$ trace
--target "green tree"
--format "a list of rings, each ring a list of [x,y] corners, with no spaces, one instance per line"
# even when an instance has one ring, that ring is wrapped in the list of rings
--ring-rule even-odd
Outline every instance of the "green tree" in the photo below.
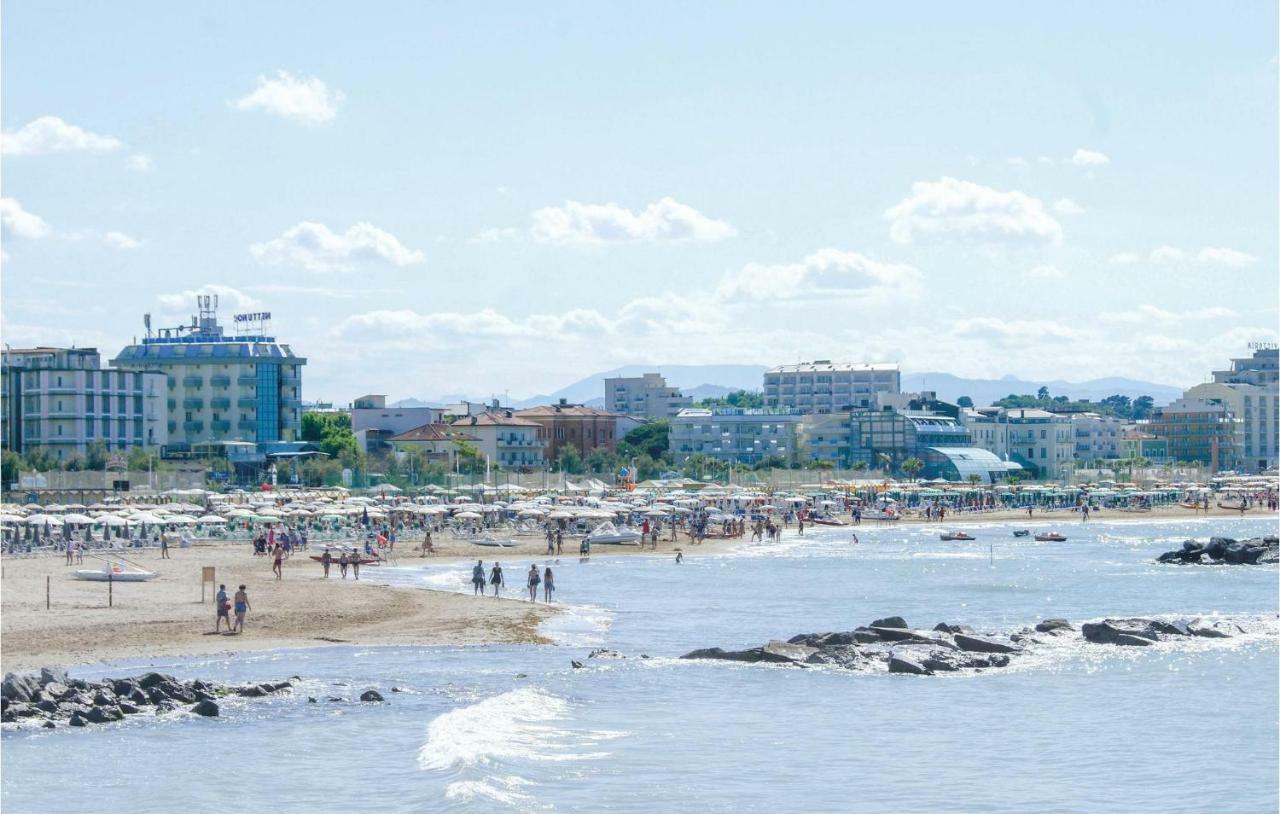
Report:
[[[903,461],[901,468],[906,475],[913,480],[920,471],[924,467],[924,463],[919,458],[912,456]]]
[[[970,408],[974,407],[974,403],[971,397],[965,395],[958,398],[956,403],[958,407],[966,408]]]
[[[866,471],[868,467],[866,462],[860,460],[852,463],[851,469],[856,472],[861,472]]]
[[[639,454],[644,454],[655,460],[663,457],[669,452],[669,422],[662,420],[653,420],[633,429],[625,435],[617,445],[618,455],[625,460]]]
[[[27,469],[42,472],[53,471],[59,469],[59,463],[55,457],[46,449],[42,448],[37,448],[27,452],[24,456]]]
[[[90,470],[101,471],[105,469],[109,456],[109,451],[105,442],[101,440],[96,440],[89,443],[86,448],[85,462],[85,468]]]
[[[574,444],[565,444],[558,452],[555,462],[557,470],[569,474],[581,474],[584,470],[584,463],[580,452]]]
[[[1045,386],[1041,386],[1037,392],[1037,399],[1041,401],[1047,401],[1049,398],[1049,389]]]
[[[732,407],[750,409],[758,409],[764,406],[763,394],[757,391],[737,390],[720,397],[714,397],[704,398],[693,405],[701,408]]]
[[[131,447],[127,459],[127,468],[132,471],[160,471],[163,467],[162,460],[157,452],[143,447]]]
[[[820,470],[830,470],[834,469],[835,464],[831,461],[826,459],[815,459],[810,462],[811,469]]]
[[[7,490],[14,484],[18,482],[20,471],[23,463],[21,456],[10,450],[4,450],[2,454],[2,466],[0,466],[0,486]]]

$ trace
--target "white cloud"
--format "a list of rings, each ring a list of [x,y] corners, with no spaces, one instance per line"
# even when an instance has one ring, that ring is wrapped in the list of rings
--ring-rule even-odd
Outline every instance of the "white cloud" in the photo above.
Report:
[[[148,155],[140,153],[135,153],[128,158],[126,162],[127,167],[131,170],[144,173],[152,170],[154,165],[152,159]]]
[[[1105,312],[1099,315],[1103,321],[1114,323],[1141,324],[1148,323],[1179,323],[1191,320],[1231,319],[1239,316],[1235,310],[1220,306],[1211,306],[1179,312],[1174,312],[1149,304],[1141,304],[1132,310],[1121,312]]]
[[[1151,251],[1148,258],[1151,263],[1164,263],[1177,262],[1185,259],[1186,253],[1182,250],[1178,248],[1166,245],[1163,245],[1156,248]]]
[[[108,231],[104,237],[104,241],[109,247],[125,250],[132,250],[141,246],[141,242],[134,238],[124,233],[117,231]]]
[[[919,241],[950,240],[969,243],[1043,245],[1061,243],[1062,227],[1045,209],[1042,201],[1018,191],[1001,191],[972,182],[946,177],[934,182],[917,182],[912,185],[912,195],[884,212],[890,224],[890,235],[895,242],[908,244]]]
[[[1027,272],[1028,277],[1036,279],[1057,279],[1066,276],[1063,272],[1055,266],[1051,265],[1039,265],[1034,267]]]
[[[14,197],[0,198],[0,228],[5,236],[14,238],[37,239],[46,237],[52,234],[52,227],[42,218],[25,210]]]
[[[71,124],[56,116],[44,116],[34,120],[16,131],[7,131],[0,134],[0,152],[6,155],[36,155],[62,152],[81,151],[100,153],[113,151],[121,147],[122,143],[114,137],[96,134]]]
[[[259,311],[265,309],[265,305],[254,297],[232,287],[218,284],[206,284],[197,288],[182,291],[157,295],[156,299],[160,307],[180,318],[189,317],[196,309],[196,296],[211,294],[218,297],[220,310],[247,311]]]
[[[1133,252],[1122,252],[1113,255],[1108,258],[1108,263],[1114,265],[1131,265],[1139,261],[1139,255]]]
[[[473,313],[449,312],[421,313],[411,309],[378,310],[352,315],[338,324],[333,333],[345,341],[369,342],[397,348],[419,348],[424,344],[449,348],[482,346],[518,340],[545,342],[578,341],[610,334],[612,330],[610,322],[594,310],[578,309],[558,315],[533,315],[521,318],[513,318],[488,307]]]
[[[1080,205],[1072,199],[1063,197],[1057,200],[1052,206],[1053,211],[1057,214],[1066,216],[1070,216],[1084,214],[1086,210]]]
[[[481,231],[471,238],[469,242],[482,244],[487,243],[498,243],[513,240],[517,240],[524,236],[523,230],[514,227],[500,228],[495,227]]]
[[[921,278],[920,272],[913,266],[876,261],[856,252],[827,248],[816,251],[798,263],[772,265],[751,263],[738,271],[727,273],[720,282],[716,295],[723,300],[784,300],[832,297],[864,296],[913,289]]]
[[[1050,320],[1006,320],[994,317],[976,317],[957,320],[952,323],[951,330],[954,335],[960,337],[985,339],[1000,344],[1047,339],[1059,340],[1080,338],[1083,334],[1075,328]]]
[[[537,210],[532,215],[532,238],[541,243],[591,245],[632,242],[666,242],[711,243],[734,236],[737,232],[730,224],[707,216],[667,196],[636,213],[614,203],[588,204],[568,200],[563,207],[549,207]]]
[[[1100,152],[1089,150],[1082,148],[1077,148],[1070,159],[1073,164],[1080,166],[1098,166],[1108,164],[1110,160],[1108,156]]]
[[[1206,264],[1239,267],[1253,264],[1259,259],[1255,256],[1235,249],[1223,247],[1204,247],[1197,253],[1196,258],[1198,262]]]
[[[327,123],[336,116],[338,105],[346,98],[341,91],[330,90],[325,82],[314,76],[295,76],[284,70],[279,70],[274,78],[259,76],[252,91],[248,94],[229,103],[238,110],[260,110],[299,124],[314,125]]]
[[[261,262],[276,265],[292,265],[311,271],[339,271],[351,269],[353,263],[358,261],[388,264],[397,268],[423,262],[424,256],[421,251],[408,249],[393,235],[367,222],[357,223],[339,235],[320,223],[302,222],[287,230],[277,238],[250,246],[250,253]]]

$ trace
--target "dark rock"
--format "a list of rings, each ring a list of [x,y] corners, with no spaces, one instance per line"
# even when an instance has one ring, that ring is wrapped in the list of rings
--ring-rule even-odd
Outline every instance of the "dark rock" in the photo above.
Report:
[[[1043,633],[1054,633],[1061,630],[1074,630],[1073,626],[1065,619],[1054,618],[1045,620],[1035,626],[1035,631]]]
[[[122,679],[112,682],[112,691],[119,697],[125,698],[133,696],[133,693],[139,689],[138,685],[133,681],[128,679]]]
[[[1152,646],[1153,640],[1144,637],[1121,633],[1116,635],[1112,643],[1119,646]]]
[[[816,648],[779,641],[771,641],[762,648],[762,660],[800,663],[806,661],[812,654],[816,652]]]
[[[212,700],[202,700],[192,706],[191,711],[195,714],[205,717],[217,717],[220,711],[217,703]]]
[[[45,721],[42,725],[42,727],[48,729],[52,729],[56,728],[56,724],[52,721]]]
[[[51,683],[56,683],[65,685],[69,679],[66,671],[60,669],[49,667],[42,667],[40,671],[39,682],[40,686],[45,686]]]
[[[1204,546],[1204,553],[1214,560],[1222,560],[1226,552],[1227,546],[1235,541],[1229,538],[1214,537]]]
[[[270,685],[275,693],[292,688],[294,684],[290,681],[281,681]]]
[[[380,703],[384,701],[384,697],[380,693],[373,689],[368,689],[360,695],[360,699],[362,702],[373,703]]]
[[[314,697],[308,697],[307,700],[308,703],[317,703],[317,699]]]
[[[45,712],[54,713],[58,711],[58,703],[52,699],[48,698],[45,698],[37,702],[36,706]]]
[[[165,683],[174,684],[177,680],[171,676],[166,675],[155,672],[150,672],[137,679],[136,683],[143,689],[150,689],[160,684]]]
[[[161,701],[155,704],[155,714],[159,715],[160,714],[176,711],[179,707],[174,701],[167,699],[162,699]]]
[[[855,643],[872,643],[882,641],[880,635],[875,631],[866,627],[859,627],[850,633]]]
[[[1148,628],[1158,634],[1181,636],[1189,636],[1193,635],[1186,621],[1179,620],[1172,622],[1167,622],[1159,620],[1152,620],[1149,624]]]
[[[585,666],[582,662],[575,660],[571,660],[571,667],[574,669],[581,669]]]
[[[89,724],[88,720],[78,712],[73,714],[68,722],[70,726],[77,727],[83,727]]]
[[[993,653],[1018,653],[1023,650],[1016,645],[1001,642],[994,639],[963,634],[956,634],[955,642],[961,650],[972,652]]]
[[[122,701],[119,705],[119,709],[123,714],[128,715],[138,714],[142,711],[141,708],[127,701]]]
[[[972,633],[973,629],[970,626],[961,624],[949,624],[944,622],[940,622],[932,629],[937,632],[952,634],[961,633]]]
[[[93,697],[92,701],[95,706],[114,706],[117,702],[117,701],[113,694],[109,695],[104,691],[99,690]]]
[[[326,699],[330,702],[339,703],[346,701],[346,699],[339,697],[331,696]]]
[[[1115,638],[1120,635],[1135,636],[1154,640],[1158,636],[1149,628],[1151,620],[1143,619],[1107,619],[1097,623],[1085,623],[1081,629],[1084,638],[1092,643],[1109,644],[1115,643]]]
[[[197,702],[207,700],[211,701],[216,700],[217,696],[203,690],[193,690],[192,694],[195,698]]]
[[[26,702],[30,700],[33,694],[38,688],[35,683],[30,677],[18,675],[13,673],[7,673],[0,685],[0,696],[13,700]]]
[[[390,691],[393,693],[403,693],[407,691],[397,686],[393,686]]]
[[[852,669],[862,665],[866,661],[861,651],[858,647],[850,645],[833,645],[816,650],[807,658],[805,663],[813,665],[832,665],[848,669]]]
[[[917,675],[930,675],[931,673],[928,669],[918,662],[906,657],[895,654],[890,657],[887,670],[891,673],[895,673]]]
[[[143,705],[151,703],[152,701],[148,694],[140,688],[135,687],[133,691],[127,696],[134,704]]]
[[[251,685],[244,687],[238,688],[235,693],[241,697],[249,697],[253,698],[260,697],[264,697],[269,694],[269,690],[264,690],[263,687],[256,685]]]
[[[871,623],[870,627],[875,628],[894,628],[905,629],[909,627],[907,623],[902,617],[896,616],[891,616],[876,620]]]
[[[1230,634],[1213,625],[1203,625],[1196,622],[1188,625],[1188,629],[1192,635],[1200,637],[1215,638],[1230,638]]]
[[[871,630],[878,636],[881,641],[903,642],[910,641],[914,641],[922,643],[929,643],[935,640],[909,629],[893,627],[888,627],[872,626]]]
[[[105,723],[119,720],[123,718],[123,714],[117,707],[111,706],[95,706],[84,715],[88,720],[94,723]]]

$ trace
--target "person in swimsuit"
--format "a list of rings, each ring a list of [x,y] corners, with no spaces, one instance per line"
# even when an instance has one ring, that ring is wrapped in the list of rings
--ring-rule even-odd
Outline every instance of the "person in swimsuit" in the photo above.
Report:
[[[215,602],[217,614],[215,622],[215,633],[220,632],[222,623],[225,620],[228,633],[233,631],[230,615],[231,604],[227,594],[225,584],[220,584],[219,589],[215,597]]]
[[[483,595],[485,591],[484,585],[485,583],[485,574],[482,560],[478,560],[472,571],[473,595]]]
[[[321,558],[321,562],[323,569],[325,579],[329,578],[330,569],[332,562],[332,556],[328,549],[325,549]]]
[[[543,577],[544,601],[549,604],[552,600],[552,595],[555,589],[554,580],[552,569],[548,566],[545,569]]]
[[[495,561],[489,576],[489,582],[493,587],[495,597],[499,596],[500,589],[504,583],[503,571],[499,562]]]
[[[527,577],[529,593],[531,602],[536,602],[538,586],[541,580],[536,564],[531,565]]]
[[[358,551],[350,558],[350,563],[355,581],[359,579],[360,556]]]
[[[342,579],[346,580],[349,563],[348,555],[345,550],[341,554],[339,560],[339,568]]]
[[[159,538],[160,544],[160,553],[162,559],[170,559],[169,549],[167,535],[162,533]]]
[[[247,595],[246,586],[241,584],[234,598],[235,627],[233,632],[239,633],[243,631],[246,612],[251,609]]]
[[[277,580],[282,580],[282,564],[285,557],[284,548],[282,544],[277,544],[273,551],[273,563],[272,570],[275,575]]]
[[[683,555],[681,551],[677,550],[675,560],[677,564],[681,564],[683,561]]]

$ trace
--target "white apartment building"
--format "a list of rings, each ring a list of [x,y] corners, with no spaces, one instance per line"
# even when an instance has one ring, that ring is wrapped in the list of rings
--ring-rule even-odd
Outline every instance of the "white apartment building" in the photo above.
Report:
[[[1092,462],[1121,457],[1121,445],[1126,427],[1130,425],[1128,421],[1112,416],[1105,416],[1091,412],[1068,414],[1071,422],[1073,440],[1074,458],[1078,461]]]
[[[361,448],[366,454],[390,447],[391,438],[421,427],[441,423],[445,409],[432,407],[386,407],[386,395],[375,394],[362,396],[354,400],[350,412],[351,428]]]
[[[164,373],[167,377],[168,449],[188,453],[196,445],[232,441],[252,442],[257,444],[298,441],[301,429],[300,378],[305,359],[295,355],[290,347],[263,333],[262,326],[271,314],[240,314],[235,317],[237,334],[226,335],[216,316],[216,296],[199,295],[200,316],[189,325],[148,334],[140,343],[125,347],[110,364],[119,370]]]
[[[509,410],[478,413],[459,417],[450,425],[450,429],[475,438],[478,452],[492,463],[510,469],[529,468],[542,469],[545,464],[544,449],[546,443],[542,436],[542,426],[534,421],[516,416]]]
[[[617,377],[604,379],[606,410],[616,413],[653,419],[669,419],[675,417],[681,410],[691,406],[692,398],[683,395],[678,388],[668,386],[664,377],[659,373],[646,373],[638,377]]]
[[[167,443],[166,378],[163,374],[104,370],[97,349],[34,348],[3,351],[3,382],[2,416],[4,448],[20,453],[43,449],[62,462],[86,454],[89,445],[100,440],[110,450],[124,450],[132,446],[159,447]]]
[[[969,428],[972,445],[991,452],[1003,460],[1017,462],[1026,471],[1044,479],[1062,480],[1068,477],[1073,466],[1075,446],[1071,417],[1037,409],[988,407],[961,410],[961,422]]]
[[[764,374],[764,405],[769,408],[794,409],[804,413],[828,413],[874,407],[877,393],[899,393],[901,389],[900,369],[897,364],[836,364],[827,359],[774,367]]]
[[[1194,386],[1184,393],[1184,399],[1205,401],[1222,405],[1238,419],[1235,442],[1236,465],[1245,472],[1256,473],[1276,467],[1280,456],[1280,381],[1277,362],[1280,355],[1273,346],[1257,348],[1252,357],[1233,359],[1231,370],[1213,372],[1214,381]]]
[[[800,427],[803,416],[799,411],[782,409],[717,408],[713,409],[689,408],[679,412],[671,422],[670,435],[670,449],[676,463],[681,463],[695,453],[722,461],[755,464],[772,457],[782,458],[789,465],[797,460],[801,435]]]

